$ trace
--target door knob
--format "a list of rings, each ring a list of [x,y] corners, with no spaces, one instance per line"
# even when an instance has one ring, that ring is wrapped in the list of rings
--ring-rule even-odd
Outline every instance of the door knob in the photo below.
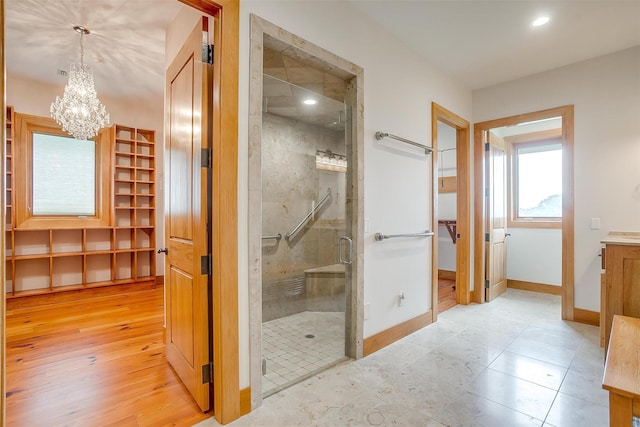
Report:
[[[163,253],[168,254],[168,249],[166,248],[161,248],[163,249],[158,249],[157,252],[158,254]]]

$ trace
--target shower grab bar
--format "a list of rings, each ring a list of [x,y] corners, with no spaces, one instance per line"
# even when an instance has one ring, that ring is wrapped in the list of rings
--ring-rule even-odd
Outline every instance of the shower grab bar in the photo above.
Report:
[[[282,234],[280,233],[275,234],[277,235],[266,236],[262,236],[262,240],[267,240],[274,239],[278,241],[280,241],[282,237]]]
[[[323,198],[319,202],[313,206],[311,210],[294,229],[285,234],[285,238],[288,242],[292,236],[293,237],[307,222],[322,206],[331,195],[331,189],[328,187],[327,192]]]
[[[423,149],[425,150],[425,154],[430,154],[433,150],[433,148],[413,141],[404,138],[391,134],[385,132],[377,131],[375,135],[376,140],[381,140],[387,137],[406,143]]]
[[[426,237],[433,236],[435,232],[429,231],[425,231],[425,232],[406,234],[387,235],[380,233],[376,233],[375,236],[375,240],[378,241],[382,241],[388,239],[402,237]]]

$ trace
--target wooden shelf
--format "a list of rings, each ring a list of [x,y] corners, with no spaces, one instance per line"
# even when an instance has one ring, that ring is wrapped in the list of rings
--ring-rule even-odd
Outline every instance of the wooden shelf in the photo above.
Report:
[[[47,294],[122,284],[155,282],[156,267],[155,262],[155,131],[117,125],[111,127],[111,173],[113,189],[111,200],[112,223],[107,227],[51,229],[15,229],[13,216],[14,196],[12,185],[14,170],[12,158],[12,142],[15,138],[13,126],[14,111],[12,107],[7,107],[7,139],[6,164],[7,199],[5,205],[7,226],[5,239],[7,298]]]

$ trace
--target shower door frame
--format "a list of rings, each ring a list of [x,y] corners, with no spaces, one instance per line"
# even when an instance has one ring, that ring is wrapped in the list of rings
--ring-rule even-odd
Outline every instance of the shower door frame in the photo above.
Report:
[[[262,341],[261,337],[262,319],[262,196],[261,157],[263,70],[263,48],[267,46],[286,53],[321,70],[343,77],[347,84],[345,103],[352,109],[350,127],[345,128],[350,166],[347,172],[347,211],[351,213],[351,220],[346,223],[346,234],[353,239],[352,262],[345,271],[351,270],[350,286],[346,291],[345,331],[346,335],[345,344],[346,356],[355,359],[363,358],[363,329],[364,313],[363,294],[364,286],[363,265],[364,255],[364,158],[363,75],[362,68],[253,14],[250,18],[249,99],[249,127],[248,174],[249,196],[248,205],[249,313],[251,406],[253,411],[262,404]]]

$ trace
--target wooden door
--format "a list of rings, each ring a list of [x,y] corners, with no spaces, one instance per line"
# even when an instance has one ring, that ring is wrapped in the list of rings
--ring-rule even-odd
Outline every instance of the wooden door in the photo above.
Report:
[[[486,235],[485,239],[486,251],[485,288],[485,297],[488,302],[505,292],[507,286],[506,269],[507,206],[507,188],[506,184],[507,174],[506,168],[507,160],[504,140],[489,131],[488,142],[485,149],[487,196],[486,211]]]
[[[168,209],[165,220],[165,237],[168,249],[165,266],[166,296],[166,357],[201,409],[205,411],[210,409],[210,392],[211,360],[209,323],[210,267],[209,236],[208,167],[201,162],[208,155],[201,150],[209,147],[211,108],[212,66],[203,61],[203,41],[207,28],[207,21],[204,17],[190,35],[167,71],[166,79],[167,85],[166,164]]]

